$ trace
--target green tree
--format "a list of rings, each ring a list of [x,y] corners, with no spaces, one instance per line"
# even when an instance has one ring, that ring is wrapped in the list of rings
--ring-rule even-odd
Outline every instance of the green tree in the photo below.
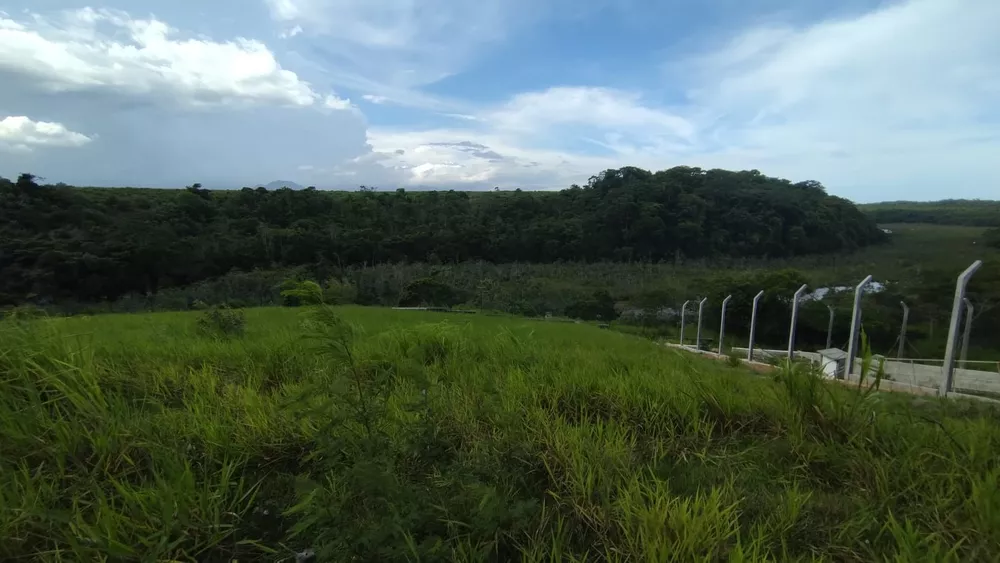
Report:
[[[462,292],[444,282],[431,278],[420,278],[407,284],[403,289],[399,304],[401,306],[422,306],[451,307],[467,300]]]
[[[380,191],[333,192],[281,189],[206,190],[196,183],[182,190],[76,188],[62,184],[44,185],[32,174],[23,174],[14,182],[0,179],[0,306],[29,300],[94,302],[138,294],[151,301],[164,289],[188,286],[240,271],[311,268],[317,280],[340,276],[347,267],[389,263],[428,262],[443,266],[472,260],[500,263],[679,261],[726,257],[780,257],[816,253],[846,252],[885,240],[884,234],[850,202],[826,194],[813,183],[794,184],[753,171],[736,172],[682,167],[656,172],[628,167],[600,172],[586,184],[558,192],[498,191],[481,193]],[[376,297],[359,289],[358,300],[367,303]],[[532,309],[529,298],[516,300]]]

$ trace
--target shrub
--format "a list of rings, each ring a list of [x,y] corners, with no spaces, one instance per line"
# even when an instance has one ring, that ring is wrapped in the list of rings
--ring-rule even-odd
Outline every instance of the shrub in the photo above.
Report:
[[[198,332],[204,336],[219,338],[240,337],[244,335],[246,322],[245,315],[242,310],[216,307],[208,310],[201,314],[197,320]]]
[[[450,307],[462,303],[466,300],[463,292],[445,283],[433,278],[428,277],[414,280],[403,287],[402,293],[399,302],[399,306],[431,306]]]
[[[742,363],[742,356],[739,354],[734,352],[730,352],[727,357],[727,362],[729,366],[734,367],[739,367]]]
[[[565,313],[568,317],[586,320],[600,320],[609,321],[617,318],[617,313],[614,306],[614,300],[608,292],[604,290],[598,290],[591,297],[579,300],[566,307]]]
[[[327,282],[323,290],[323,300],[325,304],[336,305],[351,304],[356,302],[358,294],[357,288],[349,282],[331,278]]]
[[[21,305],[15,306],[4,311],[0,311],[0,318],[5,318],[17,321],[29,320],[39,318],[46,316],[45,310],[32,304],[25,304]]]

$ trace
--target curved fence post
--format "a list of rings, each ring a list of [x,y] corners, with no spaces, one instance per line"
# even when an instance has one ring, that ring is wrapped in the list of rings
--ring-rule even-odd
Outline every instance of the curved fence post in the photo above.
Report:
[[[684,340],[685,320],[686,310],[689,304],[690,304],[690,300],[688,300],[683,303],[681,311],[680,335],[680,339],[679,343],[682,347],[684,344]]]
[[[807,285],[803,285],[794,293],[793,300],[788,344],[787,357],[790,362],[794,357],[794,348],[798,315],[799,313],[799,302],[803,293],[807,290]]]
[[[753,355],[755,340],[757,315],[759,302],[764,294],[764,290],[762,290],[753,298],[749,340],[747,361],[753,361]]]
[[[855,295],[852,312],[851,331],[849,336],[847,365],[845,371],[845,379],[849,379],[853,373],[855,360],[858,352],[859,340],[861,325],[861,301],[865,288],[869,285],[873,277],[869,275],[857,285]]]
[[[898,347],[897,358],[903,358],[905,354],[905,345],[908,321],[909,313],[909,308],[906,303],[901,301],[900,304],[903,309],[903,315],[899,339],[899,345]]]
[[[829,305],[827,305],[829,312],[829,319],[827,335],[826,344],[826,348],[828,349],[832,348],[832,337],[834,325],[835,315],[835,311],[833,307]]]
[[[959,326],[968,283],[971,278],[982,265],[982,260],[977,260],[958,276],[952,310],[941,381],[939,395],[946,396],[952,390],[954,373],[955,349],[957,342]]]
[[[723,301],[722,306],[719,337],[718,350],[719,355],[724,354],[724,346],[723,348],[724,341],[725,327],[727,307],[732,298],[732,295],[728,295]]]
[[[974,307],[969,299],[963,297],[963,301],[965,305],[965,324],[959,361],[960,363],[960,367],[964,369],[966,366],[969,342],[971,334],[971,328],[974,311]]]
[[[702,331],[702,327],[703,311],[704,305],[707,300],[707,297],[700,300],[698,310],[698,318],[696,338],[696,350],[700,350],[700,344]]]

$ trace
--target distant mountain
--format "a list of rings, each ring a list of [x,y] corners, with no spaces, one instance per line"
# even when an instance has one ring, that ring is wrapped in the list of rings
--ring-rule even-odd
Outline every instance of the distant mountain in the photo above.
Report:
[[[276,190],[285,187],[289,188],[293,190],[301,190],[305,189],[305,187],[297,183],[289,181],[274,181],[264,185],[265,188],[269,190]]]

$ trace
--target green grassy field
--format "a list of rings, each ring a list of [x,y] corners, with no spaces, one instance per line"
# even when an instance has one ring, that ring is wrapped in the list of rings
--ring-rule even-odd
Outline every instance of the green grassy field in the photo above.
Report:
[[[821,259],[817,259],[817,268],[833,281],[842,278],[837,274],[849,272],[859,279],[871,272],[877,279],[901,281],[907,276],[918,275],[923,269],[932,268],[954,270],[956,276],[976,260],[1000,260],[1000,249],[990,248],[983,243],[985,228],[944,225],[918,224],[888,224],[881,226],[892,231],[890,244],[867,247],[855,255],[836,260],[833,266],[822,268]]]
[[[878,222],[887,222],[930,223],[948,225],[1000,226],[1000,201],[982,200],[942,200],[944,201],[924,202],[901,201],[860,204],[859,208]]]
[[[7,322],[0,325],[0,561],[292,561],[309,549],[319,561],[995,561],[1000,553],[1000,412],[985,404],[862,392],[821,382],[806,372],[786,370],[773,377],[694,357],[630,336],[579,324],[351,307],[309,316],[304,309],[248,309],[244,336],[212,337],[199,332],[198,313],[164,313]]]

